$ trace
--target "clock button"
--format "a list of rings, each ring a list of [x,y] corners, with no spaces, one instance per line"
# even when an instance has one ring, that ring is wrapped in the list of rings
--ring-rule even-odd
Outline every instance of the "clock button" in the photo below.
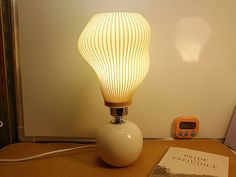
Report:
[[[179,136],[183,136],[182,132],[179,132]]]
[[[186,136],[188,136],[189,135],[187,131],[183,134]]]
[[[191,136],[193,137],[197,134],[195,132],[191,132]]]

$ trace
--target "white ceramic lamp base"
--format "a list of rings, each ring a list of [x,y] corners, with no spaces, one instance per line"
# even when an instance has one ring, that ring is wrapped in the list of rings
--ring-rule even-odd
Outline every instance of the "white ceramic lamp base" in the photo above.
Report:
[[[106,125],[99,130],[97,135],[97,139],[96,139],[98,151],[100,158],[108,164],[113,165],[111,166],[122,167],[127,166],[131,164],[135,161],[136,161],[139,156],[141,153],[143,145],[143,137],[141,132],[137,125],[132,122],[128,120],[125,120],[125,123],[117,124],[113,124],[111,123]]]

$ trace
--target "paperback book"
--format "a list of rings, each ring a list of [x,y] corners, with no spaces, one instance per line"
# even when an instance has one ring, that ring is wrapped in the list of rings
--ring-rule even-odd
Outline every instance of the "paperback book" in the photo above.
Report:
[[[175,147],[170,147],[164,156],[154,170],[150,176],[151,177],[228,177],[229,159],[228,157],[210,153],[183,148]]]

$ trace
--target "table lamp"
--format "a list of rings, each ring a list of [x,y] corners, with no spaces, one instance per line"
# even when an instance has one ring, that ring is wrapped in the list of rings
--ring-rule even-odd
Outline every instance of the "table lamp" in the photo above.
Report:
[[[128,107],[131,103],[132,97],[135,90],[140,84],[146,76],[149,69],[150,58],[149,53],[150,37],[151,31],[148,23],[143,16],[137,13],[123,12],[114,12],[110,13],[100,13],[93,16],[80,35],[78,42],[78,47],[81,54],[94,70],[97,75],[104,100],[106,106],[110,107],[110,113],[115,119],[100,129],[97,134],[96,140],[99,156],[107,163],[113,166],[120,167],[127,166],[133,163],[139,156],[142,150],[143,144],[143,137],[141,132],[137,126],[132,122],[123,118],[128,114]]]

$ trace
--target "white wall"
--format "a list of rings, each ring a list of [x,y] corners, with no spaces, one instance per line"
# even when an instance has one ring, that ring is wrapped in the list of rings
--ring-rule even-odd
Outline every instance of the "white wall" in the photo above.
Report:
[[[93,14],[100,12],[117,11],[134,11],[143,14],[149,22],[152,30],[151,55],[151,65],[149,75],[135,93],[132,105],[129,109],[129,118],[140,127],[145,137],[170,137],[173,120],[180,115],[196,115],[200,121],[200,132],[199,137],[223,138],[236,102],[236,16],[236,1],[230,0],[225,1],[221,0],[121,0],[48,0],[34,1],[18,0],[19,20],[22,79],[25,132],[27,136],[61,136],[78,137],[95,136],[96,130],[111,119],[108,108],[103,105],[103,100],[95,73],[80,55],[77,48],[77,41],[80,33]]]

